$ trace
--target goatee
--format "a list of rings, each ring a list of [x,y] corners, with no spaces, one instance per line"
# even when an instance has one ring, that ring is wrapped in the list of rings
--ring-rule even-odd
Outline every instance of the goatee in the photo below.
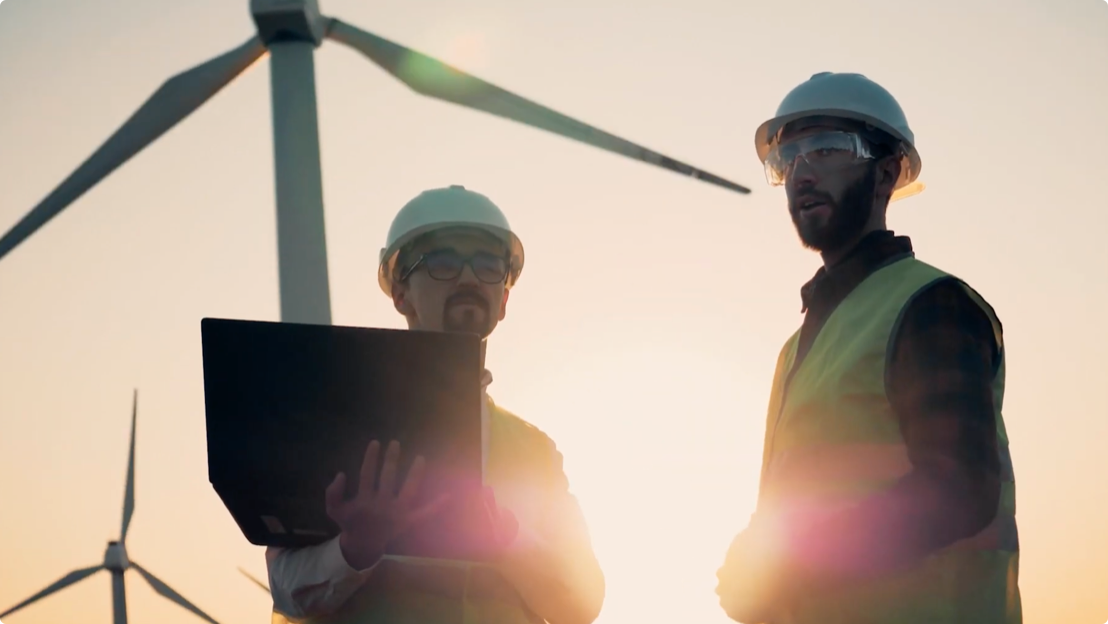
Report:
[[[483,339],[487,338],[491,332],[490,323],[489,304],[480,294],[470,291],[463,291],[451,296],[444,304],[443,317],[444,329],[449,332],[468,333],[478,334]],[[480,311],[468,309],[462,311],[452,310],[456,305],[466,304],[476,306]]]

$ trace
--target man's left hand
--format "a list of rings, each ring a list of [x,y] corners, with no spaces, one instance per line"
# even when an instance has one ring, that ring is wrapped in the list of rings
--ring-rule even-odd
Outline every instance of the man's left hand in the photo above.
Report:
[[[717,572],[718,584],[716,590],[721,606],[731,619],[746,624],[756,624],[769,621],[773,610],[780,603],[785,587],[787,572],[786,547],[775,527],[755,519],[748,528],[736,537],[729,550],[724,564]]]

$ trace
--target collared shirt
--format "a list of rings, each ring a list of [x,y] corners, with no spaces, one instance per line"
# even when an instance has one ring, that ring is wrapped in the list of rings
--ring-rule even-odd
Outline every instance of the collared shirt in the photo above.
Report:
[[[483,477],[488,465],[490,433],[491,432],[488,395],[487,390],[493,379],[492,374],[488,369],[484,369],[481,378],[481,430],[482,452],[482,473]]]
[[[914,470],[892,488],[850,509],[822,519],[795,535],[797,548],[826,562],[841,559],[866,560],[876,571],[900,567],[980,531],[992,520],[997,510],[1001,473],[992,386],[999,364],[999,347],[989,318],[957,282],[944,279],[921,292],[909,305],[893,343],[887,371],[889,396]],[[808,353],[817,334],[838,305],[876,269],[914,253],[910,239],[887,231],[870,233],[849,256],[829,270],[822,268],[801,290],[804,318],[798,345],[797,362]]]

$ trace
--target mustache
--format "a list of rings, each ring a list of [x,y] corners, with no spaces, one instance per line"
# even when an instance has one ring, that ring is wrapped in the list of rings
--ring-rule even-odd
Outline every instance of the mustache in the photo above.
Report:
[[[797,200],[802,197],[805,198],[810,197],[815,198],[825,203],[830,206],[836,206],[837,204],[829,194],[814,191],[806,189],[800,189],[795,192],[789,202],[790,211],[791,210],[795,211],[797,207]]]
[[[445,302],[445,307],[448,308],[454,305],[465,303],[470,303],[478,305],[487,310],[489,308],[489,304],[485,297],[475,291],[462,291],[450,296]]]

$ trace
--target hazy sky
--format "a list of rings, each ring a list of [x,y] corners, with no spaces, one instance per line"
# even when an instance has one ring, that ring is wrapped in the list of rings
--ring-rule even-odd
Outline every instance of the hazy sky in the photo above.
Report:
[[[489,351],[493,398],[549,432],[559,444],[610,582],[601,622],[727,622],[713,596],[714,576],[728,542],[753,510],[769,386],[778,349],[801,321],[798,289],[820,262],[799,246],[785,210],[783,191],[767,187],[751,139],[788,90],[818,71],[858,71],[888,87],[902,103],[918,139],[928,191],[891,209],[891,227],[912,237],[921,258],[966,278],[996,307],[1006,330],[1009,372],[1005,411],[1017,476],[1023,598],[1027,624],[1093,624],[1108,620],[1108,480],[1102,459],[1108,422],[1101,384],[1108,375],[1108,270],[1105,150],[1108,140],[1108,6],[1103,0],[734,1],[324,0],[324,12],[440,58],[546,105],[754,188],[744,197],[507,121],[418,96],[350,49],[328,42],[316,54],[333,311],[336,324],[399,327],[403,324],[373,279],[377,252],[396,209],[425,188],[458,183],[487,194],[504,208],[526,246],[528,263]],[[268,63],[263,61],[0,262],[0,612],[77,568],[95,565],[119,531],[132,388],[139,388],[137,505],[128,546],[132,557],[223,623],[268,622],[269,598],[237,573],[237,565],[264,575],[263,550],[247,543],[207,482],[200,334],[202,316],[278,320]],[[0,8],[0,231],[5,231],[81,162],[167,78],[243,42],[254,32],[245,0],[6,0]],[[110,620],[110,581],[104,573],[11,616],[8,624]],[[128,598],[133,622],[198,623],[129,573]]]

